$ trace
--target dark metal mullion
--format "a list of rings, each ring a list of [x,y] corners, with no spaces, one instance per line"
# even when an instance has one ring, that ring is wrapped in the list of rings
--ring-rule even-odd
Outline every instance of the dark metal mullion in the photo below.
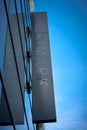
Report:
[[[31,73],[30,73],[30,61],[31,59],[29,59],[29,82],[31,82],[32,83]],[[32,114],[32,104],[31,104],[30,94],[28,94],[29,102],[30,103],[31,114]],[[30,11],[30,7],[27,5],[28,16],[29,15],[28,19],[30,17],[30,14],[29,11]],[[29,51],[31,56],[31,48],[30,48],[30,36],[29,36]],[[33,123],[33,130],[35,130],[35,127]],[[27,1],[27,4],[28,4],[28,1]],[[31,20],[30,23],[31,23]],[[31,89],[33,89],[31,88]],[[29,9],[29,10],[28,9]],[[31,84],[30,84],[31,85]],[[30,87],[31,87],[31,86]]]
[[[32,115],[32,108],[31,101],[29,93],[28,96],[30,105],[31,113]],[[33,129],[35,130],[34,123],[33,125]]]
[[[30,17],[29,11],[30,11],[30,9],[28,5],[28,1],[27,0],[25,0],[26,2],[27,11],[28,12],[27,15],[29,15],[28,19]],[[30,59],[29,59],[29,71],[28,74],[29,74],[29,83],[31,79],[31,74],[30,74]],[[29,35],[29,46],[28,49],[29,49],[29,54],[31,51],[30,51],[30,35]],[[29,20],[29,19],[28,20]]]
[[[27,5],[27,9],[29,17],[28,15],[28,17],[30,21],[30,23],[29,24],[31,29],[31,23],[30,12],[29,14],[30,10],[30,3],[29,6]],[[32,79],[30,69],[30,60],[32,59],[29,59],[29,82],[31,82],[30,86],[32,83]],[[32,115],[32,106],[30,96],[28,93],[30,105],[31,113]],[[30,42],[31,34],[29,37],[29,51],[31,54],[31,46],[30,48],[31,40]],[[33,130],[35,130],[35,127],[33,123]],[[27,4],[28,4],[29,0],[27,0]],[[32,89],[32,88],[31,87],[31,89]]]
[[[25,28],[25,24],[24,20],[23,11],[21,0],[20,1],[21,10],[22,16],[23,24],[24,32],[25,40],[26,48],[26,52],[28,50],[27,41]]]
[[[30,13],[32,13],[30,12],[30,3],[29,3],[29,0],[25,0],[26,1],[26,7],[27,9],[26,10],[27,10],[27,16],[28,16],[27,19],[29,23],[29,25],[31,27],[31,18],[30,18]],[[30,13],[29,12],[30,12]],[[30,21],[30,22],[29,21]],[[28,26],[28,25],[27,25]]]
[[[28,20],[31,20],[29,19],[30,17],[30,12],[29,14],[30,8],[29,6],[31,5],[28,6],[28,2],[30,1],[26,0],[25,0],[26,2],[27,12]],[[30,69],[30,58],[29,60],[29,79],[30,77],[29,82],[31,78]],[[30,51],[30,35],[29,37],[29,53]],[[30,21],[30,23],[31,23],[31,22]]]
[[[27,51],[26,49],[27,52],[28,50],[27,42],[25,29],[24,20],[23,13],[22,14],[23,24],[25,37],[26,43],[27,48],[26,46]],[[23,12],[23,11],[21,0],[20,0],[21,12]],[[30,51],[30,42],[29,43],[29,53]],[[30,37],[29,40],[30,41]],[[31,79],[31,76],[30,77]]]
[[[29,23],[30,18],[29,20],[30,16],[30,12],[29,14],[30,9],[29,11],[29,5],[27,0],[26,0],[27,10],[28,21]]]
[[[22,16],[23,26],[24,30],[25,42],[26,48],[26,52],[28,52],[28,45],[26,36],[25,25],[23,13],[23,9],[21,0],[20,0],[20,4]],[[28,77],[27,79],[26,83],[28,81]],[[26,69],[27,71],[27,67],[26,65]],[[27,75],[27,72],[26,73]]]
[[[32,79],[30,69],[31,71],[31,65],[30,64],[32,56],[31,57],[29,60],[29,82],[30,80],[32,84]],[[31,52],[30,41],[30,36],[29,39],[29,50],[31,56]]]
[[[32,59],[29,59],[29,82],[31,82],[30,84],[30,88],[32,83],[32,81],[30,69],[30,60]],[[31,112],[32,115],[32,106],[30,96],[30,94],[28,94],[30,106]],[[30,46],[30,36],[29,38],[29,52],[31,53],[31,52],[30,49],[31,51]],[[35,130],[35,127],[33,123],[33,130]],[[32,89],[33,88],[31,88],[31,89]],[[31,55],[31,54],[30,54],[30,55]]]
[[[30,13],[29,14],[30,10],[30,4],[28,2],[30,1],[26,0],[27,6],[28,18],[29,21],[30,19],[29,25],[31,29],[31,24]],[[29,82],[31,79],[30,66],[30,60],[32,59],[29,59]],[[30,56],[31,54],[30,41],[31,33],[29,36],[29,48]]]
[[[25,0],[27,1],[27,9],[29,17],[28,17],[30,21],[30,27],[31,29],[31,24],[30,13],[29,14],[30,10],[30,4],[28,4],[29,2],[29,0]],[[29,82],[31,79],[31,83],[32,81],[30,70],[30,60],[32,59],[29,59],[29,79],[30,77]],[[30,49],[31,51],[30,44],[30,38],[31,34],[29,37],[29,50],[30,54],[31,52]]]
[[[6,13],[7,19],[9,30],[11,41],[13,51],[15,63],[16,67],[17,73],[19,84],[21,94],[23,105],[25,116],[27,125],[27,129],[29,130],[29,127],[27,117],[26,111],[25,107],[24,100],[22,92],[21,83],[18,69],[16,57],[15,52],[13,41],[12,35],[11,31],[9,18],[7,8],[6,1],[4,0],[4,4]]]
[[[31,79],[30,68],[30,58],[29,60],[29,83]],[[30,96],[28,93],[29,100],[31,112],[32,115],[32,108]],[[24,22],[24,18],[22,13],[23,24],[24,28],[25,38],[26,38],[25,28]],[[23,10],[21,0],[20,0],[21,12],[23,12]],[[30,36],[29,38],[29,53],[30,51]],[[35,130],[34,123],[33,125],[33,129]],[[27,48],[28,50],[28,46],[26,44]],[[26,43],[27,43],[27,39],[26,39]],[[32,82],[32,81],[31,80],[31,82]]]
[[[31,59],[29,59],[29,72],[28,73],[29,73],[29,84],[31,82],[32,83],[31,73],[30,73],[30,61]],[[27,15],[28,15],[28,20],[31,20],[29,19],[30,18],[30,13],[29,12],[30,12],[30,7],[28,6],[28,1],[26,0],[27,3],[27,12],[29,13]],[[29,102],[30,103],[31,114],[32,114],[32,104],[31,104],[30,94],[28,94]],[[30,49],[30,35],[29,35],[29,52],[31,56],[31,49]],[[33,130],[35,130],[35,127],[33,123]],[[31,26],[31,21],[30,22],[29,25]],[[31,84],[30,84],[31,85]],[[30,87],[31,87],[31,86]],[[31,88],[32,89],[32,88]]]
[[[17,4],[16,5],[16,0],[14,0],[14,2],[16,14],[17,21],[18,25],[19,35],[21,46],[22,54],[24,67],[26,78],[26,82],[28,80],[27,75],[25,64],[24,60],[25,58],[23,48],[22,40],[20,27],[18,15]]]
[[[26,9],[26,0],[24,0],[24,4],[25,14],[27,27],[28,27],[28,22]]]
[[[11,119],[12,125],[14,130],[16,130],[15,124],[13,118],[10,107],[9,103],[6,92],[3,80],[1,72],[1,69],[0,72],[0,78],[2,85],[2,90],[3,90],[6,102],[9,113]]]
[[[32,108],[31,101],[29,93],[28,95],[30,104],[31,113],[32,115]]]
[[[30,80],[32,84],[32,78],[30,70],[30,60],[29,62],[29,82]]]

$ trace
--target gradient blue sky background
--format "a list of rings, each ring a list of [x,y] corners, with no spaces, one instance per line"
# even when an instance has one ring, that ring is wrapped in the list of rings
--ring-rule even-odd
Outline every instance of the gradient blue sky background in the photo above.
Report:
[[[46,11],[48,14],[48,22],[50,39],[51,55],[52,61],[53,75],[54,83],[55,95],[56,107],[57,121],[56,123],[46,124],[45,127],[46,130],[87,130],[87,0],[34,0],[35,4],[35,11]],[[18,130],[26,130],[26,126],[17,126]],[[26,94],[26,102],[27,112],[29,108],[28,103],[28,98]],[[7,127],[3,128],[3,130],[10,130],[13,128]],[[0,129],[2,130],[1,126]]]
[[[56,107],[57,119],[57,123],[49,124],[46,125],[46,130],[87,130],[87,0],[38,0],[39,1],[35,0],[35,11],[47,11],[48,15],[48,21],[50,38],[51,50],[52,63],[53,71],[54,83],[55,93]]]

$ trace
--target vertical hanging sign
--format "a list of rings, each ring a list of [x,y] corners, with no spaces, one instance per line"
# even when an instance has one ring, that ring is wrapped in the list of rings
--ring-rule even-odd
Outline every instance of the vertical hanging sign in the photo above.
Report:
[[[49,37],[48,30],[47,20],[47,16],[46,12],[39,12],[35,13],[31,13],[31,17],[32,35],[32,69],[32,109],[33,123],[39,123],[44,122],[42,123],[49,122],[55,122],[56,120],[55,106],[54,95],[53,83],[52,76],[51,60],[50,53]]]

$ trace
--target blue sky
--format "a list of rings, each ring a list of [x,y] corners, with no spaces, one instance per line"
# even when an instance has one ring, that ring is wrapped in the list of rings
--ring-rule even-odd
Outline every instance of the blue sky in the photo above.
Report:
[[[56,103],[57,123],[47,124],[46,125],[46,130],[78,130],[87,130],[87,78],[87,0],[39,0],[35,0],[35,11],[47,11],[48,15],[48,20],[50,39],[51,55],[52,61],[53,75],[54,81],[55,97]]]
[[[50,123],[45,125],[46,129],[47,130],[87,130],[87,0],[34,0],[35,4],[35,11],[39,12],[40,11],[46,11],[48,15],[48,22],[50,39],[51,55],[53,72],[54,86],[55,94],[56,110],[57,118],[57,122],[55,123]],[[29,97],[26,97],[26,104],[27,104],[28,100],[27,99]],[[27,109],[28,111],[29,107],[30,106],[26,105]],[[26,125],[21,128],[26,129]],[[3,130],[11,129],[7,127]],[[19,129],[22,127],[20,126],[17,128]]]

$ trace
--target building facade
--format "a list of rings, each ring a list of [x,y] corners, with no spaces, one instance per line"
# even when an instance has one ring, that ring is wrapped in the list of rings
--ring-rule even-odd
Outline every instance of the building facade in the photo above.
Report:
[[[56,121],[55,106],[54,99],[53,86],[53,82],[51,82],[52,78],[51,66],[50,55],[48,32],[47,24],[46,13],[37,13],[35,14],[31,13],[32,9],[31,10],[30,5],[32,5],[32,0],[28,1],[29,0],[1,0],[0,3],[0,57],[0,128],[1,130],[8,129],[12,129],[12,126],[14,130],[19,129],[26,129],[31,130],[40,129],[44,129],[44,127],[43,123]],[[40,93],[38,97],[38,92],[42,92],[43,91],[45,95],[46,96],[42,96]],[[37,62],[40,66],[40,71],[37,71],[39,68],[36,67]],[[40,21],[41,26],[44,26],[40,30],[38,22]],[[38,44],[38,43],[42,43],[42,47],[41,45],[37,50]],[[35,41],[35,35],[39,35],[38,34],[40,35],[36,37],[37,43]],[[52,109],[48,110],[48,104]],[[33,92],[33,104],[32,101],[32,90]],[[43,20],[40,20],[41,16],[43,16]],[[37,91],[38,85],[40,86],[38,90],[39,91]],[[38,57],[41,58],[39,57],[43,58],[39,60]],[[46,48],[44,52],[43,49],[46,47]],[[46,59],[47,63],[44,62]],[[34,57],[36,56],[36,60]],[[36,55],[40,54],[39,56]],[[39,79],[37,78],[40,77],[40,79]],[[43,32],[46,31],[45,33]],[[32,79],[33,76],[33,81]],[[32,108],[33,105],[33,110]],[[41,123],[43,124],[38,124]]]

